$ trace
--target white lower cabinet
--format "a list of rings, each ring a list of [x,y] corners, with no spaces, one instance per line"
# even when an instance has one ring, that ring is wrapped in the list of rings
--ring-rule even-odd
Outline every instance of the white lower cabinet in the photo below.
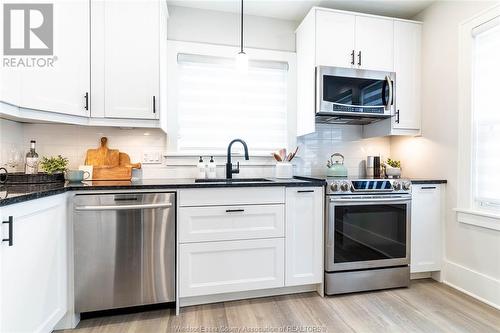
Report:
[[[322,187],[257,187],[248,188],[187,189],[179,191],[178,234],[178,287],[180,299],[193,297],[188,304],[204,303],[208,300],[203,296],[318,284],[322,282],[323,264],[323,219],[324,193]]]
[[[443,209],[444,197],[444,185],[440,184],[413,184],[412,189],[411,233],[411,272],[416,273],[423,272],[440,271],[442,267],[443,242],[442,242],[444,219]]]
[[[0,244],[0,332],[51,332],[60,319],[64,316],[67,310],[67,269],[66,246],[66,194],[11,205],[0,209],[2,221],[12,220],[12,245],[5,241]],[[2,239],[9,238],[9,226],[6,222],[1,227]]]
[[[217,241],[243,239],[250,239],[276,237],[284,237],[284,205],[280,204],[278,205],[265,205],[231,206],[195,207],[181,207],[179,214],[179,238],[181,243],[207,241]]]
[[[323,206],[324,198],[323,189],[319,187],[313,188],[287,188],[286,193],[286,239],[285,244],[286,256],[285,254],[286,269],[285,284],[288,286],[321,283],[323,274],[323,223]]]
[[[263,239],[200,243],[180,244],[180,296],[184,297],[234,292],[280,287],[284,286],[284,242],[283,238]]]

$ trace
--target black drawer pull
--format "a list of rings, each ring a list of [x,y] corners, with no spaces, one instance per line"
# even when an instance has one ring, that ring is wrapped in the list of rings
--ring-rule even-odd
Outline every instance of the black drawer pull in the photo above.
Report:
[[[425,186],[420,189],[436,189],[436,187],[434,186]]]
[[[227,213],[238,212],[244,212],[244,209],[230,209],[226,210]]]
[[[8,242],[9,246],[12,246],[13,244],[13,217],[11,216],[9,216],[8,221],[2,221],[2,224],[7,224],[9,225],[8,238],[4,239],[2,239],[2,242]]]
[[[315,191],[313,190],[298,190],[297,193],[312,193]]]

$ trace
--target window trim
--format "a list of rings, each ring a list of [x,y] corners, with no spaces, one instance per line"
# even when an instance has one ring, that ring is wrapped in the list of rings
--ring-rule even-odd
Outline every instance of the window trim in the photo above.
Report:
[[[470,224],[491,229],[497,229],[491,226],[492,220],[499,224],[500,229],[500,212],[496,213],[478,206],[474,199],[474,153],[473,149],[474,141],[474,127],[472,106],[474,33],[481,26],[500,16],[500,5],[496,5],[463,22],[459,28],[459,57],[458,78],[459,82],[458,95],[458,136],[457,195],[457,220],[462,223]],[[484,222],[484,218],[488,218],[490,223],[486,226]]]
[[[296,79],[296,53],[294,52],[249,48],[244,49],[250,59],[272,61],[288,62],[287,104],[287,125],[288,131],[287,136],[288,150],[296,147],[296,94],[297,90]],[[239,48],[235,46],[231,46],[169,40],[167,43],[167,86],[176,87],[178,79],[177,58],[177,54],[196,54],[219,57],[226,57],[238,53]],[[179,151],[177,141],[178,134],[177,89],[167,89],[167,115],[166,119],[167,137],[167,151],[166,155],[177,156],[198,156],[195,152],[191,153]],[[209,151],[204,151],[203,155],[209,155],[214,153]],[[262,154],[253,154],[250,149],[250,156],[262,156]]]

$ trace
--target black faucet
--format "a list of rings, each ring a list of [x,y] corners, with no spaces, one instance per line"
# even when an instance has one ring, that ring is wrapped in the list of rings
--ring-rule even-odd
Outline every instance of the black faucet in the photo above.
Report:
[[[239,161],[237,164],[237,168],[233,169],[231,161],[231,149],[232,145],[236,142],[240,142],[243,145],[244,149],[245,156],[245,160],[249,160],[248,150],[247,145],[243,140],[239,139],[234,139],[229,143],[227,151],[226,175],[227,180],[228,179],[232,179],[232,174],[235,173],[239,173]]]

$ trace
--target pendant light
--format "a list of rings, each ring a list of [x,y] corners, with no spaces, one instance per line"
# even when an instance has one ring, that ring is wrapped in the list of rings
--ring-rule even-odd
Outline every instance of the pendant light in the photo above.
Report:
[[[244,14],[243,5],[243,0],[241,0],[241,23],[240,48],[240,52],[237,54],[235,59],[236,69],[241,72],[246,72],[248,69],[248,57],[246,53],[244,52],[243,47],[243,34],[244,24],[243,19],[244,21],[243,12]]]

